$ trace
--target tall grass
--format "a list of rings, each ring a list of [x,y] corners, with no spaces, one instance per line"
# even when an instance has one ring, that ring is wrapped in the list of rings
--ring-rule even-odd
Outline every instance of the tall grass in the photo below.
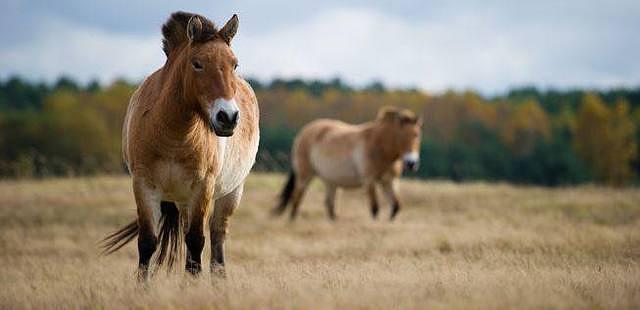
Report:
[[[248,181],[242,204],[232,219],[231,229],[227,244],[228,279],[211,278],[207,272],[195,280],[179,271],[170,274],[158,273],[147,288],[137,286],[134,277],[137,256],[134,244],[111,256],[101,257],[95,242],[136,215],[129,180],[125,177],[66,178],[35,181],[0,181],[0,308],[111,308],[238,308],[242,309],[269,308],[291,309],[316,308],[639,308],[640,302],[640,190],[603,188],[588,186],[553,189],[495,184],[403,181],[400,195],[405,205],[394,223],[387,222],[388,209],[383,208],[383,219],[371,221],[364,193],[358,191],[341,193],[337,203],[338,222],[329,223],[324,212],[322,184],[314,183],[301,207],[301,217],[293,224],[284,219],[272,219],[267,215],[285,178],[274,174],[252,174]]]

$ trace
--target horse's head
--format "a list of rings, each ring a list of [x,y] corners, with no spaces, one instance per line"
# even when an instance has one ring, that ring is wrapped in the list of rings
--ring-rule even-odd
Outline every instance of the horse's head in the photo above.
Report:
[[[384,130],[388,133],[391,140],[389,143],[394,149],[397,154],[402,158],[404,169],[417,171],[419,164],[419,156],[422,127],[422,122],[421,118],[417,117],[412,111],[404,109],[398,109],[394,107],[383,107],[378,113],[378,121],[383,123],[386,128]]]
[[[238,19],[235,14],[219,31],[213,23],[203,16],[189,13],[178,12],[173,14],[163,27],[163,48],[168,57],[168,61],[173,63],[182,80],[182,87],[186,101],[192,103],[197,113],[203,117],[209,125],[210,129],[218,136],[231,136],[241,117],[239,109],[234,99],[238,85],[235,70],[238,65],[238,61],[231,49],[230,44],[238,28]]]

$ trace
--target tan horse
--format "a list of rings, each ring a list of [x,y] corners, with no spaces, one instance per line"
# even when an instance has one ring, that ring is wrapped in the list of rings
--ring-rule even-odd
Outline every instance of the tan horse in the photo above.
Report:
[[[326,189],[325,205],[330,219],[335,219],[335,200],[337,188],[351,188],[364,186],[369,194],[372,217],[377,217],[378,209],[376,186],[380,185],[391,206],[390,219],[394,219],[400,208],[396,191],[397,179],[401,174],[403,167],[413,170],[418,169],[421,131],[421,121],[410,111],[387,107],[381,109],[375,121],[359,125],[352,125],[337,120],[323,119],[314,121],[304,127],[295,139],[292,150],[292,170],[280,197],[280,203],[272,212],[277,215],[282,214],[290,202],[291,206],[290,218],[294,219],[297,215],[298,207],[305,192],[312,179],[317,176],[324,181]]]
[[[186,270],[195,275],[201,271],[201,255],[205,242],[204,229],[208,219],[212,252],[210,264],[212,271],[224,274],[223,243],[227,232],[229,217],[238,205],[243,191],[244,182],[255,160],[259,137],[258,119],[259,111],[256,97],[250,86],[236,74],[237,60],[229,45],[238,28],[238,19],[235,14],[219,31],[207,18],[191,13],[175,12],[163,26],[163,49],[167,57],[166,63],[143,82],[131,97],[123,127],[123,156],[132,177],[133,190],[137,207],[137,219],[104,240],[105,251],[109,253],[117,250],[137,236],[139,257],[138,278],[143,281],[150,276],[150,259],[160,246],[155,262],[160,266],[165,260],[171,266],[182,249],[182,237],[187,245]]]

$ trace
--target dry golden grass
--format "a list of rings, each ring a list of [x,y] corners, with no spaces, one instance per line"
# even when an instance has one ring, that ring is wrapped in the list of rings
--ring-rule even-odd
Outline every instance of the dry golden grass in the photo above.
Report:
[[[395,223],[387,222],[388,208],[382,209],[385,220],[371,221],[362,191],[343,192],[338,200],[336,224],[325,219],[322,185],[314,184],[301,208],[301,216],[296,223],[268,218],[268,212],[284,179],[279,175],[253,174],[248,181],[242,205],[234,216],[227,246],[227,279],[210,278],[208,272],[195,280],[181,273],[158,274],[147,288],[137,286],[133,278],[137,257],[133,243],[111,257],[101,257],[95,243],[109,232],[124,224],[134,216],[134,206],[128,177],[108,177],[0,182],[0,308],[169,308],[178,307],[207,308],[509,308],[640,308],[640,190],[587,187],[555,189],[501,185],[403,181],[401,188],[404,207]]]

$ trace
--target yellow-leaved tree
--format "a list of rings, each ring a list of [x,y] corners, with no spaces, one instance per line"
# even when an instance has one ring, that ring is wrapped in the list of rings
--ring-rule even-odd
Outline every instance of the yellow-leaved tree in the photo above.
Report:
[[[597,179],[606,184],[617,186],[623,185],[633,179],[634,175],[630,162],[636,157],[637,149],[635,138],[635,126],[630,117],[629,104],[623,100],[619,100],[612,109],[608,108],[596,94],[586,94],[582,100],[578,113],[576,122],[574,144],[577,153],[591,169]]]
[[[551,122],[549,118],[538,102],[534,100],[529,100],[517,106],[502,125],[501,136],[506,145],[517,155],[525,155],[530,153],[535,146],[536,142],[542,139],[548,139],[551,135]]]

